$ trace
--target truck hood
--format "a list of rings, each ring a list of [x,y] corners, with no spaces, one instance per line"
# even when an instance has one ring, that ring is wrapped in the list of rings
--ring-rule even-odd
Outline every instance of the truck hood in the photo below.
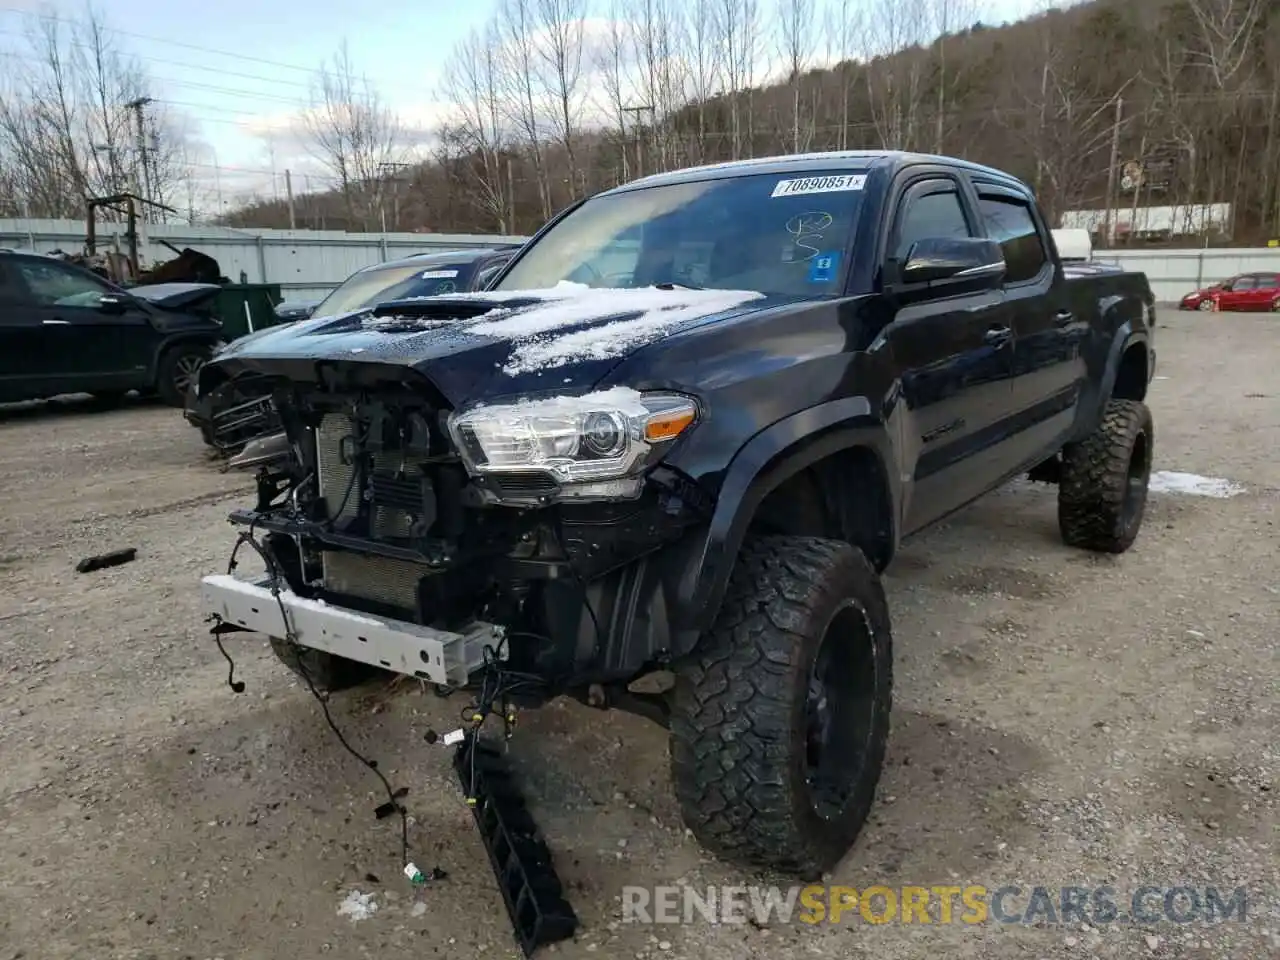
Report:
[[[647,344],[699,324],[754,311],[770,303],[762,293],[736,290],[693,290],[682,288],[602,289],[564,282],[551,289],[453,294],[392,302],[341,316],[316,318],[262,330],[229,344],[209,365],[211,375],[234,376],[247,371],[282,375],[295,380],[316,380],[322,367],[349,364],[409,368],[431,381],[449,403],[457,408],[484,398],[592,385],[629,354]]]
[[[203,283],[180,283],[176,282],[131,287],[126,291],[132,296],[145,301],[163,310],[178,311],[195,307],[207,303],[216,297],[223,290],[219,285]]]

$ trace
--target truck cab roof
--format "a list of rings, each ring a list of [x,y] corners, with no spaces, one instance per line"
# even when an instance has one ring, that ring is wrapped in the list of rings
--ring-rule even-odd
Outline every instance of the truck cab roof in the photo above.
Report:
[[[918,165],[937,165],[965,171],[1008,184],[1030,193],[1029,187],[1023,182],[1000,170],[956,158],[902,151],[876,151],[854,150],[817,152],[748,159],[691,167],[644,177],[606,192],[618,193],[658,186],[712,179],[725,179],[754,175],[802,173],[812,171],[866,173],[885,171],[891,176],[904,167]]]

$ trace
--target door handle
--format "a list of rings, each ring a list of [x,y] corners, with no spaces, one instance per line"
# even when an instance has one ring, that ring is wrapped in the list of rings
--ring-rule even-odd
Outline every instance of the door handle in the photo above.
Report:
[[[70,321],[58,318],[46,319],[41,322],[45,325],[70,325]]]
[[[1074,321],[1075,317],[1074,312],[1064,309],[1054,313],[1054,323],[1059,326],[1064,326]]]
[[[1009,341],[1012,335],[1012,330],[1008,327],[994,327],[987,330],[984,335],[984,342],[991,345],[1001,345]]]

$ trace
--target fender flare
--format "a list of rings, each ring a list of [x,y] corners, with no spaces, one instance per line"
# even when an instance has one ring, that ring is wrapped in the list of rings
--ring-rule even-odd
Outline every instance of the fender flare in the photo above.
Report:
[[[1135,322],[1131,319],[1125,321],[1118,326],[1107,349],[1107,355],[1097,388],[1091,389],[1087,384],[1080,401],[1073,435],[1078,438],[1089,433],[1097,423],[1106,404],[1113,393],[1124,353],[1133,345],[1141,344],[1150,352],[1148,332],[1144,329],[1135,328]],[[1148,377],[1152,374],[1149,357]]]
[[[828,401],[783,419],[754,435],[732,459],[725,474],[710,523],[700,534],[700,542],[693,546],[679,581],[677,626],[680,631],[706,632],[714,623],[739,551],[753,516],[767,495],[791,477],[820,460],[843,449],[869,447],[883,464],[893,513],[890,519],[896,543],[901,495],[893,465],[894,453],[888,428],[865,396]]]

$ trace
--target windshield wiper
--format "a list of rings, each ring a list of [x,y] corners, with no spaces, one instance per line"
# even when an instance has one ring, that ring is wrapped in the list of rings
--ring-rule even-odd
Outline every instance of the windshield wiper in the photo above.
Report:
[[[670,291],[671,290],[680,289],[696,291],[706,289],[703,287],[683,282],[666,281],[652,285],[657,289]]]

